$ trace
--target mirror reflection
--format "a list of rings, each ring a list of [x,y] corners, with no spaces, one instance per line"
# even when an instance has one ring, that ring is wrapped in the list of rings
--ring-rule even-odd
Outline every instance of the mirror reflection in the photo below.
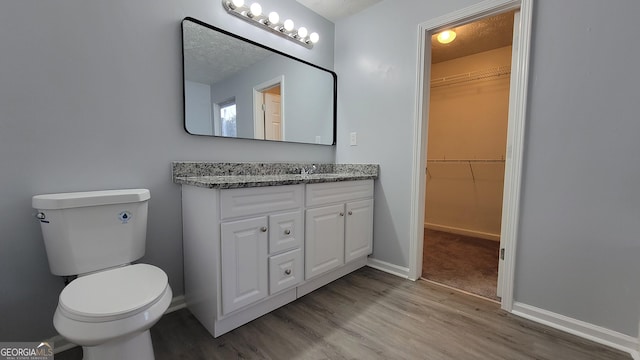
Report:
[[[334,145],[336,75],[332,72],[221,30],[192,18],[185,18],[182,23],[183,41],[185,128],[189,134]]]

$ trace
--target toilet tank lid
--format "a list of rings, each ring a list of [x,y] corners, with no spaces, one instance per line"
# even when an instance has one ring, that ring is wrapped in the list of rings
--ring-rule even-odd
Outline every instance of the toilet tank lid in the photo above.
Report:
[[[150,197],[150,193],[148,189],[122,189],[120,190],[108,190],[81,192],[62,193],[37,195],[33,196],[32,201],[32,207],[39,210],[54,209],[61,209],[83,207],[115,204],[147,201]]]

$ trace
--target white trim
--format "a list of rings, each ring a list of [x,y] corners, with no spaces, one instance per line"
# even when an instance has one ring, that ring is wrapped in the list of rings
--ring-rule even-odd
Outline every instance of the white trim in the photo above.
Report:
[[[393,275],[403,278],[413,280],[418,280],[416,279],[409,279],[409,268],[404,267],[389,263],[384,261],[369,257],[366,265],[375,269],[386,272]]]
[[[54,350],[54,355],[59,353],[73,348],[79,346],[70,342],[65,338],[58,334],[46,340],[48,343],[53,344]],[[173,298],[168,308],[163,315],[185,308],[186,308],[186,304],[184,295],[178,295]]]
[[[497,242],[500,241],[500,234],[489,233],[475,230],[467,229],[456,227],[424,222],[424,228],[434,230],[456,234],[466,236],[474,237]]]
[[[185,297],[184,295],[180,295],[173,297],[173,298],[168,309],[164,312],[165,316],[167,314],[181,309],[186,308],[186,304]]]
[[[526,115],[530,41],[531,37],[532,0],[486,0],[479,3],[420,24],[418,30],[417,74],[414,122],[413,161],[411,192],[409,279],[418,279],[422,270],[422,263],[425,186],[427,120],[429,88],[430,70],[431,55],[430,48],[426,48],[427,40],[430,35],[445,27],[453,27],[483,18],[519,8],[520,16],[519,29],[516,67],[511,67],[514,81],[511,85],[516,97],[514,105],[510,110],[507,144],[507,162],[505,168],[505,193],[503,197],[502,237],[506,250],[501,287],[502,293],[501,307],[507,311],[511,311],[513,300],[513,289],[515,266],[516,244],[519,214],[525,120]]]
[[[627,352],[637,359],[638,339],[634,337],[624,334],[599,326],[545,310],[526,304],[515,302],[512,309],[512,313],[519,316],[554,328],[619,350]]]

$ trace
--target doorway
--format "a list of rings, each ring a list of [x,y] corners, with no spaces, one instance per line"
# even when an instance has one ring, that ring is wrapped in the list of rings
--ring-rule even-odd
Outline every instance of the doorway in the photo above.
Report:
[[[521,184],[528,83],[529,59],[533,5],[533,0],[493,0],[484,1],[419,24],[416,100],[416,106],[414,127],[411,211],[410,223],[412,231],[410,235],[409,262],[407,277],[412,280],[419,279],[422,271],[425,207],[427,148],[426,144],[430,93],[431,47],[425,45],[432,35],[448,28],[459,26],[481,19],[506,12],[516,10],[513,38],[513,54],[511,67],[509,109],[504,177],[504,187],[500,239],[500,262],[497,289],[501,296],[501,308],[510,312],[513,307],[513,293]]]
[[[425,230],[423,251],[422,278],[495,301],[500,301],[497,292],[503,186],[509,104],[514,10],[478,20],[434,34],[426,46],[431,46],[430,91],[428,125],[425,201]]]
[[[280,141],[285,138],[284,129],[283,95],[284,81],[284,77],[282,76],[270,81],[255,86],[253,90],[254,94],[254,138],[259,139]]]

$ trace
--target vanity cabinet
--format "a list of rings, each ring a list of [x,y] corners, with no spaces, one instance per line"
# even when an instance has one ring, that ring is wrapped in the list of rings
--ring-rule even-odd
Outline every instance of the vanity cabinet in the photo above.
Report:
[[[373,200],[373,179],[330,183],[285,185],[232,189],[213,189],[186,185],[182,186],[183,233],[185,300],[191,312],[216,337],[288,303],[366,264],[367,255],[371,253]]]
[[[307,280],[334,269],[350,261],[369,255],[372,251],[373,207],[373,180],[368,180],[357,181],[311,184],[307,185],[306,191],[305,242],[305,279]]]
[[[303,243],[302,224],[302,185],[260,188],[236,189],[220,190],[221,218],[220,228],[221,238],[221,272],[222,314],[226,315],[296,284],[303,279],[302,266],[301,247]]]

